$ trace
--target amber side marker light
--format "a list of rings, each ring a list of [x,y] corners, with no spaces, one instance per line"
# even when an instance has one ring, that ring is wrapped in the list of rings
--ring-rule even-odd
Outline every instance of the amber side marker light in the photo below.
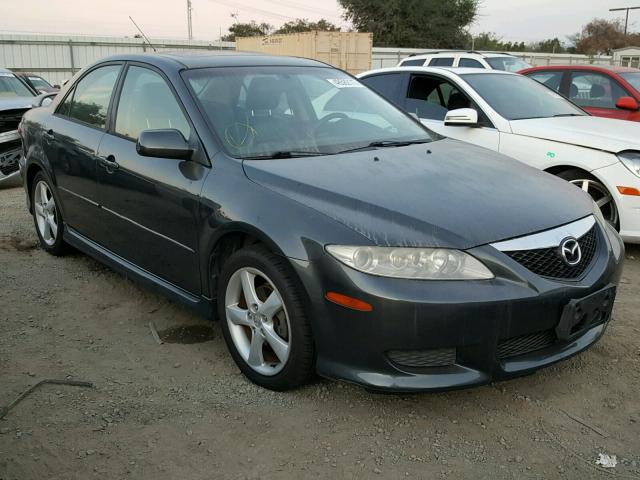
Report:
[[[330,301],[341,306],[352,309],[364,312],[369,312],[373,310],[372,306],[365,302],[349,296],[334,292],[328,292],[325,294],[325,298]]]
[[[623,195],[638,196],[640,196],[640,190],[636,188],[632,187],[621,186],[617,186],[618,191]]]

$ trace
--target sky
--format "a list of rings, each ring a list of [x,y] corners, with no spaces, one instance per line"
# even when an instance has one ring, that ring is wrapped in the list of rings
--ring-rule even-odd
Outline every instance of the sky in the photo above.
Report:
[[[186,0],[0,0],[0,33],[43,33],[108,36],[132,36],[137,32],[127,16],[131,15],[150,38],[183,38],[187,37]],[[523,41],[528,42],[555,37],[565,40],[566,36],[578,32],[583,25],[595,17],[610,19],[624,18],[624,12],[608,12],[609,8],[640,5],[640,0],[628,3],[623,0],[483,0],[477,21],[471,27],[472,32],[494,32],[505,41]],[[200,40],[216,40],[233,22],[232,14],[237,14],[238,21],[245,22],[252,20],[278,25],[299,17],[315,20],[323,18],[344,27],[349,26],[341,17],[342,12],[336,0],[192,0],[194,38]],[[640,9],[630,14],[630,30],[637,30],[640,25]]]

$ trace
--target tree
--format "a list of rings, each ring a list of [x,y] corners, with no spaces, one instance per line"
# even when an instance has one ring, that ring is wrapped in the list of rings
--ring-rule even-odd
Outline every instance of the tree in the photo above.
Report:
[[[312,22],[306,19],[296,19],[296,20],[288,22],[284,24],[273,33],[284,34],[305,32],[312,31],[339,31],[340,28],[324,19],[322,19],[316,22]]]
[[[632,35],[625,35],[623,21],[617,20],[594,19],[582,28],[581,33],[577,34],[573,37],[577,52],[588,55],[605,54],[610,55],[613,49],[621,48],[630,44]]]
[[[566,53],[567,49],[561,41],[557,38],[543,40],[529,45],[529,51],[544,53]]]
[[[373,32],[375,46],[429,48],[463,48],[467,46],[468,34],[463,30],[475,20],[480,0],[338,0],[344,11],[344,18],[350,21],[359,32]]]
[[[249,23],[234,23],[228,30],[229,34],[222,36],[221,41],[235,41],[236,37],[240,37],[263,36],[268,35],[273,31],[274,27],[267,23],[259,23],[252,21]]]

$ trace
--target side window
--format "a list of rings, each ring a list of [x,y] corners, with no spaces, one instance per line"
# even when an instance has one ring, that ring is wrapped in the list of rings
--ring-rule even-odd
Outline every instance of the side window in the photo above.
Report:
[[[571,77],[570,94],[570,99],[578,105],[584,107],[607,108],[615,108],[616,103],[619,98],[628,94],[614,80],[602,74],[591,72],[573,72]]]
[[[401,62],[400,66],[404,67],[405,66],[423,66],[425,62],[425,59],[408,59],[410,60],[405,60]]]
[[[464,57],[459,59],[459,63],[458,65],[459,67],[480,68],[485,68],[480,62],[474,59],[470,58],[464,58]]]
[[[447,111],[459,108],[468,108],[471,104],[467,97],[454,86],[447,81],[437,78],[421,75],[413,75],[411,80],[407,97],[407,110],[412,113],[423,119],[444,120]]]
[[[452,57],[436,57],[438,58],[434,58],[430,61],[429,66],[452,66],[453,64],[454,58]]]
[[[402,74],[398,73],[394,73],[392,74],[383,74],[370,76],[360,80],[366,85],[391,102],[397,102],[399,90],[402,80]]]
[[[559,92],[561,87],[562,79],[564,72],[562,71],[537,71],[526,75],[544,85],[554,90]]]
[[[136,141],[141,131],[152,129],[164,129],[171,128],[179,130],[186,139],[190,138],[191,128],[171,90],[162,77],[152,70],[142,67],[132,66],[128,69],[119,100],[115,126],[115,132]]]
[[[111,98],[114,87],[121,69],[121,65],[110,65],[95,69],[84,77],[74,86],[73,90],[58,109],[58,113],[93,126],[100,128],[105,128],[109,103]]]

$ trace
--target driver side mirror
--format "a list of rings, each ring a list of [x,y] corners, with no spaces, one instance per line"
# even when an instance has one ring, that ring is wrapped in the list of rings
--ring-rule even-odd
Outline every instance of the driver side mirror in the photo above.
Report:
[[[623,96],[618,99],[616,103],[616,108],[624,110],[636,111],[640,108],[637,101],[633,97],[627,96]]]
[[[187,160],[191,157],[193,150],[184,138],[181,132],[176,129],[159,129],[155,130],[145,130],[140,133],[136,146],[136,150],[139,155],[151,157],[167,158]]]
[[[39,97],[37,105],[39,107],[45,107],[51,104],[56,96],[58,92],[49,92],[51,93],[46,93],[39,95]]]
[[[444,120],[444,126],[455,126],[478,127],[478,113],[475,109],[467,108],[462,108],[449,111],[447,113]]]

